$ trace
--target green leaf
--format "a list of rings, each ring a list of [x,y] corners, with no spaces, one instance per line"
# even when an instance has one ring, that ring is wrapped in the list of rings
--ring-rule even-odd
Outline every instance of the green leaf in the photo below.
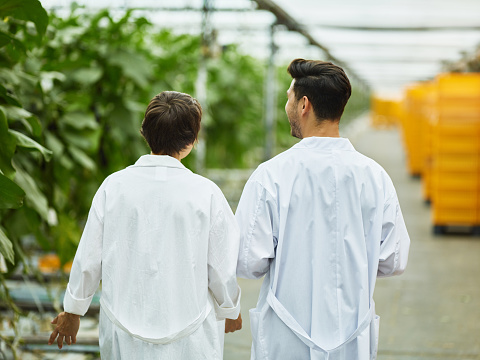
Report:
[[[12,242],[10,240],[6,235],[0,227],[0,251],[4,258],[8,260],[13,266],[14,263],[14,254]]]
[[[3,98],[4,102],[4,103],[14,105],[20,107],[21,107],[21,105],[16,98],[12,96],[3,85],[0,84],[0,98]]]
[[[124,102],[126,109],[130,110],[131,112],[135,113],[135,112],[143,114],[145,110],[145,104],[140,102],[129,100],[125,100]]]
[[[16,166],[16,171],[15,180],[22,188],[25,191],[26,197],[25,196],[26,204],[35,210],[44,220],[49,221],[49,211],[48,202],[46,197],[37,186],[37,182],[26,172],[22,169]]]
[[[2,174],[0,174],[0,208],[6,209],[11,208],[15,209],[21,207],[23,204],[23,199],[25,196],[25,192],[14,182]]]
[[[75,71],[72,76],[73,79],[78,82],[85,85],[91,85],[96,82],[101,78],[103,74],[103,70],[100,68],[83,68],[81,69],[75,70]]]
[[[4,111],[5,109],[6,116],[9,122],[17,120],[23,123],[26,128],[31,134],[35,136],[39,136],[42,132],[42,128],[40,122],[36,116],[28,111],[22,108],[14,106],[6,105],[2,107]]]
[[[83,130],[81,131],[77,130],[73,131],[68,129],[62,133],[62,138],[66,144],[70,144],[75,146],[81,149],[89,151],[95,151],[98,147],[101,131],[100,129],[94,130]]]
[[[52,133],[48,131],[45,135],[46,144],[52,151],[54,155],[54,156],[59,157],[61,156],[64,150],[64,146],[62,142]]]
[[[97,129],[98,125],[93,114],[82,113],[74,112],[65,114],[61,120],[65,124],[67,124],[72,127],[76,129],[81,130],[86,128],[91,129]]]
[[[3,32],[0,32],[0,48],[10,43],[11,41],[11,36]]]
[[[55,248],[56,252],[60,258],[62,264],[68,261],[73,259],[81,236],[81,231],[75,218],[71,217],[66,214],[60,214],[58,225],[52,228],[52,232],[54,236],[55,240]]]
[[[143,88],[148,85],[148,81],[151,75],[151,71],[152,65],[148,59],[140,53],[136,53],[124,51],[118,51],[112,54],[109,60],[108,60],[111,65],[116,65],[120,67],[125,75],[126,76],[136,83],[139,87]]]
[[[51,42],[51,44],[60,48],[64,47],[66,45],[70,45],[78,41],[79,39],[84,33],[88,28],[85,26],[81,26],[75,25],[77,26],[67,26],[57,30],[57,35],[55,40]]]
[[[15,152],[16,146],[16,139],[9,133],[8,124],[6,117],[2,109],[0,107],[0,142],[2,145],[0,148],[0,170],[2,170],[5,175],[10,176],[14,174],[15,170],[12,165],[11,160]]]
[[[14,39],[10,34],[0,31],[0,48],[12,42],[13,38]]]
[[[28,117],[33,116],[33,114],[26,110],[20,107],[5,105],[7,106],[2,107],[5,112],[8,119],[13,120],[17,120],[21,118],[25,118],[24,119]]]
[[[10,16],[14,18],[22,20],[31,21],[34,23],[38,33],[41,36],[43,36],[46,30],[48,23],[48,14],[42,6],[39,0],[3,0],[0,4],[0,18],[4,18]]]
[[[69,171],[73,170],[75,166],[74,162],[70,159],[70,157],[64,154],[64,155],[61,156],[59,160],[59,164]]]
[[[46,161],[50,160],[52,155],[52,151],[44,147],[38,143],[36,141],[21,133],[11,129],[10,128],[9,133],[15,136],[17,140],[17,146],[34,149],[39,151],[43,156]]]
[[[43,71],[39,74],[40,78],[40,85],[42,89],[44,92],[48,92],[54,89],[55,81],[61,82],[65,81],[66,77],[63,73],[56,71]]]
[[[73,146],[69,147],[69,152],[72,158],[79,164],[85,168],[91,171],[95,171],[96,169],[96,165],[94,161],[84,152],[78,148]]]
[[[23,53],[27,52],[26,51],[26,48],[24,44],[16,38],[10,34],[2,31],[0,31],[0,48],[5,46],[11,44],[15,47],[15,49],[19,50]]]
[[[40,136],[42,132],[42,128],[41,124],[37,116],[33,115],[24,119],[19,119],[27,128],[31,129],[31,132],[33,136]]]

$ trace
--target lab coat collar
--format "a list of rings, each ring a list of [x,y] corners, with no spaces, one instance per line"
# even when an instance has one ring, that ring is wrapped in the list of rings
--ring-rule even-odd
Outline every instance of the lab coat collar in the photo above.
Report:
[[[186,169],[186,167],[177,159],[167,155],[155,155],[147,154],[149,155],[144,155],[139,158],[133,166],[146,167],[152,167],[159,166]]]
[[[314,137],[308,137],[303,139],[293,147],[296,148],[308,148],[326,150],[340,150],[355,151],[355,149],[351,143],[348,138],[324,137],[318,137],[312,136]]]

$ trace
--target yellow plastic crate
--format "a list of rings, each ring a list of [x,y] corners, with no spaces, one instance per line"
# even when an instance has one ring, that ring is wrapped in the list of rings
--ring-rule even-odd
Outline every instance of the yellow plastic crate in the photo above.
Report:
[[[474,208],[461,209],[453,208],[448,208],[438,207],[434,205],[432,209],[432,213],[433,221],[434,225],[451,225],[474,226],[480,224],[479,219],[479,211]]]
[[[422,151],[420,150],[421,140],[421,134],[419,130],[409,126],[404,126],[403,131],[406,146],[407,164],[409,173],[413,175],[420,175],[423,167],[423,162]]]
[[[436,122],[441,124],[446,123],[452,123],[473,124],[478,124],[480,120],[480,117],[477,115],[469,115],[463,114],[462,116],[458,115],[444,114],[437,112],[435,112],[433,116]]]
[[[479,155],[475,154],[465,154],[461,155],[449,155],[435,156],[433,157],[432,168],[434,172],[445,172],[474,173],[480,171],[480,162]]]
[[[459,190],[442,190],[434,189],[435,197],[434,207],[449,209],[478,209],[479,202],[478,201],[478,190],[473,191]]]
[[[411,175],[420,175],[422,171],[423,165],[423,159],[415,148],[413,148],[407,155],[407,162],[408,170]]]
[[[401,121],[399,119],[400,115],[400,100],[396,100],[392,99],[382,98],[377,95],[373,95],[371,99],[371,125],[376,128],[386,128],[390,127],[395,126]]]
[[[439,100],[446,99],[457,99],[480,98],[480,73],[448,73],[444,74],[439,74],[435,79]]]
[[[404,99],[401,106],[402,114],[402,127],[408,162],[407,162],[409,174],[418,175],[423,174],[425,161],[426,146],[424,137],[426,132],[425,127],[425,122],[429,121],[435,113],[435,108],[436,96],[435,85],[432,81],[413,85],[407,88],[405,92]]]
[[[477,208],[477,218],[476,225],[480,225],[480,189],[479,187],[478,196],[478,204],[479,204]]]
[[[480,137],[474,135],[468,134],[471,136],[455,137],[454,136],[448,137],[444,137],[434,136],[432,143],[432,149],[435,156],[439,156],[451,154],[452,155],[457,154],[476,155],[480,154]]]
[[[425,171],[426,168],[424,168],[424,171],[422,175],[422,192],[423,200],[425,201],[429,201],[433,200],[433,196],[432,175],[431,171]]]
[[[432,187],[435,192],[440,192],[440,193],[444,190],[462,190],[475,192],[476,191],[480,191],[480,174],[476,172],[471,173],[465,173],[461,174],[455,173],[437,173],[433,174],[432,179]]]
[[[476,98],[462,99],[442,99],[437,103],[436,107],[436,111],[443,116],[448,116],[453,118],[464,117],[478,117],[480,120],[480,97]]]
[[[431,119],[424,119],[422,127],[423,139],[421,149],[423,161],[422,172],[422,192],[424,201],[430,201],[432,198],[432,176],[433,166],[432,168],[434,154],[433,141],[434,134],[433,129],[433,123]]]
[[[432,128],[432,130],[435,136],[452,137],[474,136],[478,137],[480,142],[480,119],[477,121],[470,119],[473,121],[465,120],[448,120],[444,118],[443,120],[438,119]]]

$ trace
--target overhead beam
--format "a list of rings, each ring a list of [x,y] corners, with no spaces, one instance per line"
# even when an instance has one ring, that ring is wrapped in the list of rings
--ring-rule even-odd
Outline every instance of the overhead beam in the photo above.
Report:
[[[384,31],[393,32],[414,32],[437,31],[480,31],[480,25],[467,26],[463,25],[455,26],[413,26],[409,27],[403,26],[390,26],[386,27],[382,26],[358,26],[342,25],[314,24],[312,25],[308,25],[317,28],[327,28],[344,30],[363,31],[379,31],[386,32]]]
[[[251,0],[256,3],[258,9],[268,11],[275,15],[277,24],[285,26],[290,31],[297,32],[306,38],[310,44],[322,50],[325,54],[328,60],[330,60],[343,67],[353,77],[362,84],[366,85],[365,81],[360,77],[345,63],[333,55],[330,50],[315,40],[305,28],[304,26],[299,23],[290,15],[273,1],[271,0]]]
[[[403,64],[421,64],[419,65],[428,64],[438,64],[445,59],[437,58],[428,58],[426,57],[422,58],[416,57],[418,58],[412,58],[404,57],[406,58],[393,57],[389,58],[385,57],[377,57],[379,58],[371,57],[367,57],[355,56],[355,64],[384,64],[384,63],[389,65],[394,64],[402,65]]]
[[[153,6],[117,6],[112,9],[122,10],[126,9],[130,10],[141,11],[157,11],[164,12],[168,11],[175,12],[194,12],[199,13],[203,12],[203,7],[193,7],[191,6],[177,7],[155,6],[157,5]],[[223,8],[219,7],[212,10],[212,12],[255,12],[257,9],[249,8]],[[56,5],[52,6],[43,6],[50,10],[69,10],[72,8],[70,6],[62,5]],[[100,6],[97,8],[90,6],[82,5],[77,6],[83,9],[92,8],[96,9],[100,8],[104,8],[104,6]]]

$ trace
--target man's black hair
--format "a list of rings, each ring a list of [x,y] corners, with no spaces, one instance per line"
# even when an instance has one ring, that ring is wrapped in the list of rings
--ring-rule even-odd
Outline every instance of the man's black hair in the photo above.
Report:
[[[289,74],[295,79],[293,89],[296,101],[298,101],[306,96],[312,104],[315,115],[319,121],[328,120],[339,121],[342,115],[347,102],[351,95],[351,84],[343,69],[333,63],[315,60],[294,59],[288,67]]]

